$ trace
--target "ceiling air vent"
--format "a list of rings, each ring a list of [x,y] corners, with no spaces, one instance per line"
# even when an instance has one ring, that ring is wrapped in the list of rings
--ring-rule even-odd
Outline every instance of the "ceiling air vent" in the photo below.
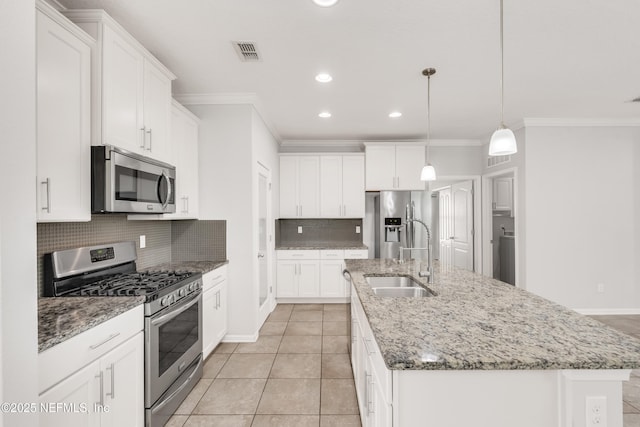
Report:
[[[500,156],[489,156],[487,159],[487,167],[489,168],[494,167],[501,164],[510,162],[511,160],[511,155],[504,155]]]
[[[242,62],[255,62],[262,61],[258,51],[256,43],[248,41],[236,41],[232,42],[237,53],[240,58]]]

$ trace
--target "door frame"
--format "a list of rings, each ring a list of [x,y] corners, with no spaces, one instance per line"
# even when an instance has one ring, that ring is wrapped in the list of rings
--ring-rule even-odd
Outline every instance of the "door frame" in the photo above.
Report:
[[[482,198],[482,210],[483,214],[482,231],[482,245],[483,251],[486,255],[483,262],[482,269],[482,275],[493,278],[493,250],[491,241],[493,236],[493,217],[492,213],[493,191],[493,179],[503,176],[508,175],[513,176],[513,208],[514,226],[515,234],[514,238],[515,254],[515,287],[523,287],[520,282],[519,278],[520,266],[520,242],[521,234],[519,231],[520,216],[518,210],[519,202],[518,177],[518,167],[512,167],[495,171],[482,175],[482,192],[486,196]]]
[[[482,175],[439,175],[435,183],[439,181],[464,181],[471,180],[473,183],[473,234],[474,272],[481,273],[484,263],[482,237],[483,216],[482,203],[483,196]],[[438,188],[450,187],[450,185],[445,185],[440,187],[436,186],[433,190],[429,188],[429,191],[437,191]]]
[[[253,217],[254,229],[254,251],[255,256],[253,262],[256,281],[255,290],[257,299],[258,331],[269,314],[275,307],[275,300],[273,290],[273,267],[272,262],[274,254],[274,224],[272,210],[272,176],[271,169],[257,160],[254,179],[256,187],[255,196],[254,219]],[[257,256],[259,249],[259,243],[257,234],[259,227],[259,219],[260,175],[266,176],[267,180],[266,214],[267,230],[267,236],[265,260],[267,271],[267,284],[268,294],[267,299],[264,304],[266,308],[262,311],[259,303],[260,287],[260,271],[259,260]]]

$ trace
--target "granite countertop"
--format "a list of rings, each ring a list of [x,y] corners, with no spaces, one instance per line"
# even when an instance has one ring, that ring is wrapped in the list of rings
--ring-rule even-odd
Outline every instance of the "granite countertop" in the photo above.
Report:
[[[593,369],[632,369],[640,367],[640,341],[581,314],[511,285],[467,271],[451,267],[441,268],[436,261],[434,285],[417,275],[416,262],[401,264],[389,259],[370,259],[365,260],[347,260],[346,265],[387,367],[393,370],[440,370]],[[365,275],[408,275],[434,292],[435,296],[423,298],[391,298],[376,296],[365,280]]]
[[[338,243],[316,242],[303,242],[305,243],[293,244],[278,245],[274,248],[277,250],[338,250],[343,249],[362,250],[369,249],[366,245],[359,243]]]
[[[145,299],[142,295],[137,297],[46,297],[38,299],[38,351],[43,352],[49,348],[121,314],[143,303]]]
[[[229,263],[228,259],[220,261],[181,261],[162,263],[146,269],[146,271],[161,270],[189,271],[198,272],[204,274],[209,272]]]

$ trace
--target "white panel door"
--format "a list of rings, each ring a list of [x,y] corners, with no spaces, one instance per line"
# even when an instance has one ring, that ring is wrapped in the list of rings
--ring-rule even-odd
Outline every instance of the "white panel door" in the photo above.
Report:
[[[344,217],[351,218],[364,218],[365,214],[365,162],[364,156],[343,156],[342,161],[342,200]]]
[[[53,412],[40,411],[39,418],[39,426],[44,427],[100,427],[100,415],[95,412],[94,404],[102,402],[100,394],[100,362],[96,361],[81,369],[39,396],[40,404],[68,404],[78,408],[78,412],[59,410],[55,410],[55,406]],[[80,411],[84,404],[86,411]]]
[[[276,269],[277,277],[277,282],[276,291],[277,297],[298,297],[298,261],[278,261]]]
[[[258,189],[257,194],[258,216],[254,219],[256,223],[258,247],[255,262],[255,267],[258,272],[258,290],[259,324],[264,323],[272,308],[273,300],[270,269],[272,252],[270,248],[272,220],[271,207],[271,193],[270,189],[271,183],[271,172],[261,164],[257,163],[257,169],[256,184]]]
[[[449,188],[439,191],[439,228],[440,262],[442,266],[449,266],[452,262],[452,231],[453,227],[452,222],[452,213],[451,190]]]
[[[451,190],[451,196],[453,212],[453,227],[451,236],[453,237],[452,245],[453,255],[453,265],[462,268],[473,271],[473,185],[472,181],[466,181],[452,185]]]
[[[291,156],[282,156],[280,159],[280,218],[294,218],[298,216],[297,181],[297,157]]]
[[[320,297],[345,297],[346,293],[346,287],[345,280],[342,273],[344,266],[343,260],[322,260],[320,263]]]
[[[91,50],[89,46],[41,12],[37,12],[37,218],[39,222],[52,221],[90,221],[90,193],[90,76]]]
[[[143,127],[143,87],[144,59],[142,55],[111,29],[107,26],[103,26],[104,35],[103,42],[103,76],[102,107],[103,119],[103,143],[117,146],[138,153],[143,153],[145,137]]]
[[[158,69],[148,61],[144,60],[144,79],[143,94],[144,104],[143,108],[145,132],[145,154],[155,159],[170,163],[173,163],[171,157],[171,147],[169,141],[170,120],[171,114],[171,80],[165,76],[163,72]]]
[[[319,271],[319,267],[320,261],[298,261],[298,297],[316,297],[320,296],[319,281],[320,274]]]
[[[299,204],[299,217],[308,218],[318,218],[320,214],[319,208],[320,176],[320,164],[318,156],[300,156],[298,159],[298,187],[297,192]]]
[[[118,427],[123,426],[144,427],[144,344],[143,331],[139,333],[110,352],[101,359],[101,366],[103,374],[104,399],[105,407],[109,408],[108,412],[102,412],[101,427]]]
[[[366,190],[370,191],[391,190],[395,189],[396,176],[395,171],[395,146],[391,145],[387,146],[366,146]]]
[[[343,160],[342,156],[320,156],[320,217],[336,218],[344,216],[343,203]]]
[[[396,187],[399,190],[410,190],[419,191],[425,189],[425,183],[420,180],[421,171],[425,163],[425,147],[421,145],[417,146],[413,145],[396,145],[396,157],[395,164],[397,180]]]

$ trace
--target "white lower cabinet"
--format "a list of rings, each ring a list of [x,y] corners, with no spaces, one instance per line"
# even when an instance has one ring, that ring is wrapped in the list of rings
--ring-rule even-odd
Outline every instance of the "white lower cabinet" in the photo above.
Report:
[[[227,306],[227,267],[223,266],[203,275],[203,359],[206,359],[222,340],[228,331]]]
[[[39,354],[39,382],[41,392],[39,396],[39,425],[48,427],[125,426],[144,427],[144,351],[143,314],[142,305],[120,315]]]
[[[348,298],[350,293],[349,283],[343,277],[344,259],[363,259],[368,257],[368,250],[277,250],[277,298]]]
[[[363,427],[392,427],[392,396],[391,391],[392,385],[391,372],[387,369],[372,333],[361,305],[356,295],[356,291],[352,289],[351,305],[352,327],[351,356],[358,403]]]

